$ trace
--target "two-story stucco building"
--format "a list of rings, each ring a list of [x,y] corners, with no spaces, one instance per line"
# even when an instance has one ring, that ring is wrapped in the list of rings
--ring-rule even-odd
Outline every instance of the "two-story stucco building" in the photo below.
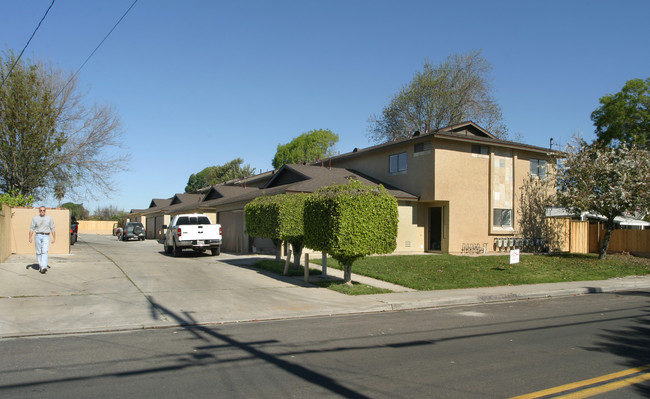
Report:
[[[492,250],[495,237],[512,237],[519,233],[517,212],[521,187],[531,174],[545,179],[547,166],[552,165],[550,150],[498,139],[471,121],[425,134],[414,133],[413,137],[358,150],[332,158],[331,166],[352,169],[419,197],[417,203],[412,203],[410,212],[401,211],[400,234],[398,248],[407,247],[424,251],[440,251],[446,253],[460,253],[464,244],[476,243],[487,244],[487,250]],[[409,215],[412,222],[408,224]]]
[[[551,150],[498,139],[474,123],[467,122],[428,133],[416,133],[411,137],[345,153],[312,165],[286,165],[274,172],[268,172],[248,179],[214,186],[205,192],[199,201],[196,196],[175,195],[168,201],[152,201],[150,208],[133,213],[133,218],[156,218],[156,226],[167,217],[179,212],[198,212],[210,215],[222,225],[224,233],[224,251],[249,252],[255,244],[253,238],[247,237],[242,207],[257,196],[283,193],[310,192],[327,185],[344,183],[348,177],[358,179],[367,184],[382,184],[398,199],[399,218],[396,253],[432,252],[461,253],[466,248],[479,246],[489,251],[495,250],[496,239],[520,236],[518,213],[522,184],[531,177],[545,178],[552,159]],[[158,228],[148,222],[147,226],[153,227],[158,237]]]

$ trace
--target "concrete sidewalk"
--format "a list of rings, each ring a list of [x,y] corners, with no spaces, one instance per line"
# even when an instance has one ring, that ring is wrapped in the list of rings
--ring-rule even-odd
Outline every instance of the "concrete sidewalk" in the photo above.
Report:
[[[161,246],[154,241],[117,242],[113,236],[88,236],[79,239],[69,255],[51,255],[52,269],[43,275],[35,269],[35,255],[13,255],[0,265],[0,338],[157,328],[185,325],[227,323],[403,310],[410,310],[607,292],[650,289],[650,276],[630,277],[598,281],[433,291],[416,291],[357,275],[352,279],[366,284],[392,289],[394,293],[362,296],[349,296],[302,282],[303,278],[278,276],[249,266],[264,256],[222,254],[216,257],[188,253],[178,258],[165,255]],[[340,276],[341,272],[329,267],[328,276]]]

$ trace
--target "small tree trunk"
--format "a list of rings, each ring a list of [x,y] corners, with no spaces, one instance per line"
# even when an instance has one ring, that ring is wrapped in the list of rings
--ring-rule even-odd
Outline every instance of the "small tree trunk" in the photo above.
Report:
[[[614,223],[609,224],[611,223],[607,222],[605,226],[606,232],[605,230],[605,235],[601,246],[599,250],[599,259],[605,259],[611,238],[614,228]]]
[[[352,266],[351,264],[349,265],[344,265],[344,284],[345,284],[351,287],[353,286],[351,279],[351,272]]]
[[[290,250],[289,249],[287,257],[285,261],[285,265],[283,273],[283,275],[287,275],[288,274],[290,259],[292,251]]]
[[[302,250],[302,244],[292,243],[292,247],[294,252],[294,268],[296,269],[300,267],[301,256]]]

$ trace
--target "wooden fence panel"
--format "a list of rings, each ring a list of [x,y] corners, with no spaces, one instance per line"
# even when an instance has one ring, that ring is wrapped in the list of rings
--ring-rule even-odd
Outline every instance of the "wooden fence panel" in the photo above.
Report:
[[[570,218],[548,218],[546,221],[547,239],[552,252],[570,252],[571,220]]]
[[[599,224],[593,223],[589,225],[589,253],[598,253],[601,235],[602,229],[599,228]]]
[[[612,235],[608,250],[614,252],[650,252],[650,230],[631,230],[626,229],[622,230],[615,230]],[[604,231],[602,233],[604,236]]]
[[[650,252],[650,230],[616,229],[612,234],[607,252]],[[591,224],[589,228],[589,251],[593,253],[598,253],[600,243],[604,240],[605,230],[600,224]]]
[[[589,253],[589,222],[585,221],[571,221],[570,234],[570,253],[579,253],[584,254]]]

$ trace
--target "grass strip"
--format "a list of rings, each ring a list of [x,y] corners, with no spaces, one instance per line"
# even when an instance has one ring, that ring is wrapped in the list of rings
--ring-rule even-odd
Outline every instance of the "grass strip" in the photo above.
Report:
[[[606,280],[610,278],[637,275],[646,275],[650,273],[650,259],[638,258],[628,255],[608,255],[605,260],[598,260],[597,255],[563,254],[554,255],[524,254],[520,255],[520,263],[510,265],[508,256],[482,256],[474,257],[466,256],[425,254],[419,255],[374,256],[362,258],[352,265],[352,272],[418,290],[435,290],[531,284],[574,281]],[[328,258],[328,267],[342,269],[334,259]],[[319,264],[319,260],[313,262]]]

